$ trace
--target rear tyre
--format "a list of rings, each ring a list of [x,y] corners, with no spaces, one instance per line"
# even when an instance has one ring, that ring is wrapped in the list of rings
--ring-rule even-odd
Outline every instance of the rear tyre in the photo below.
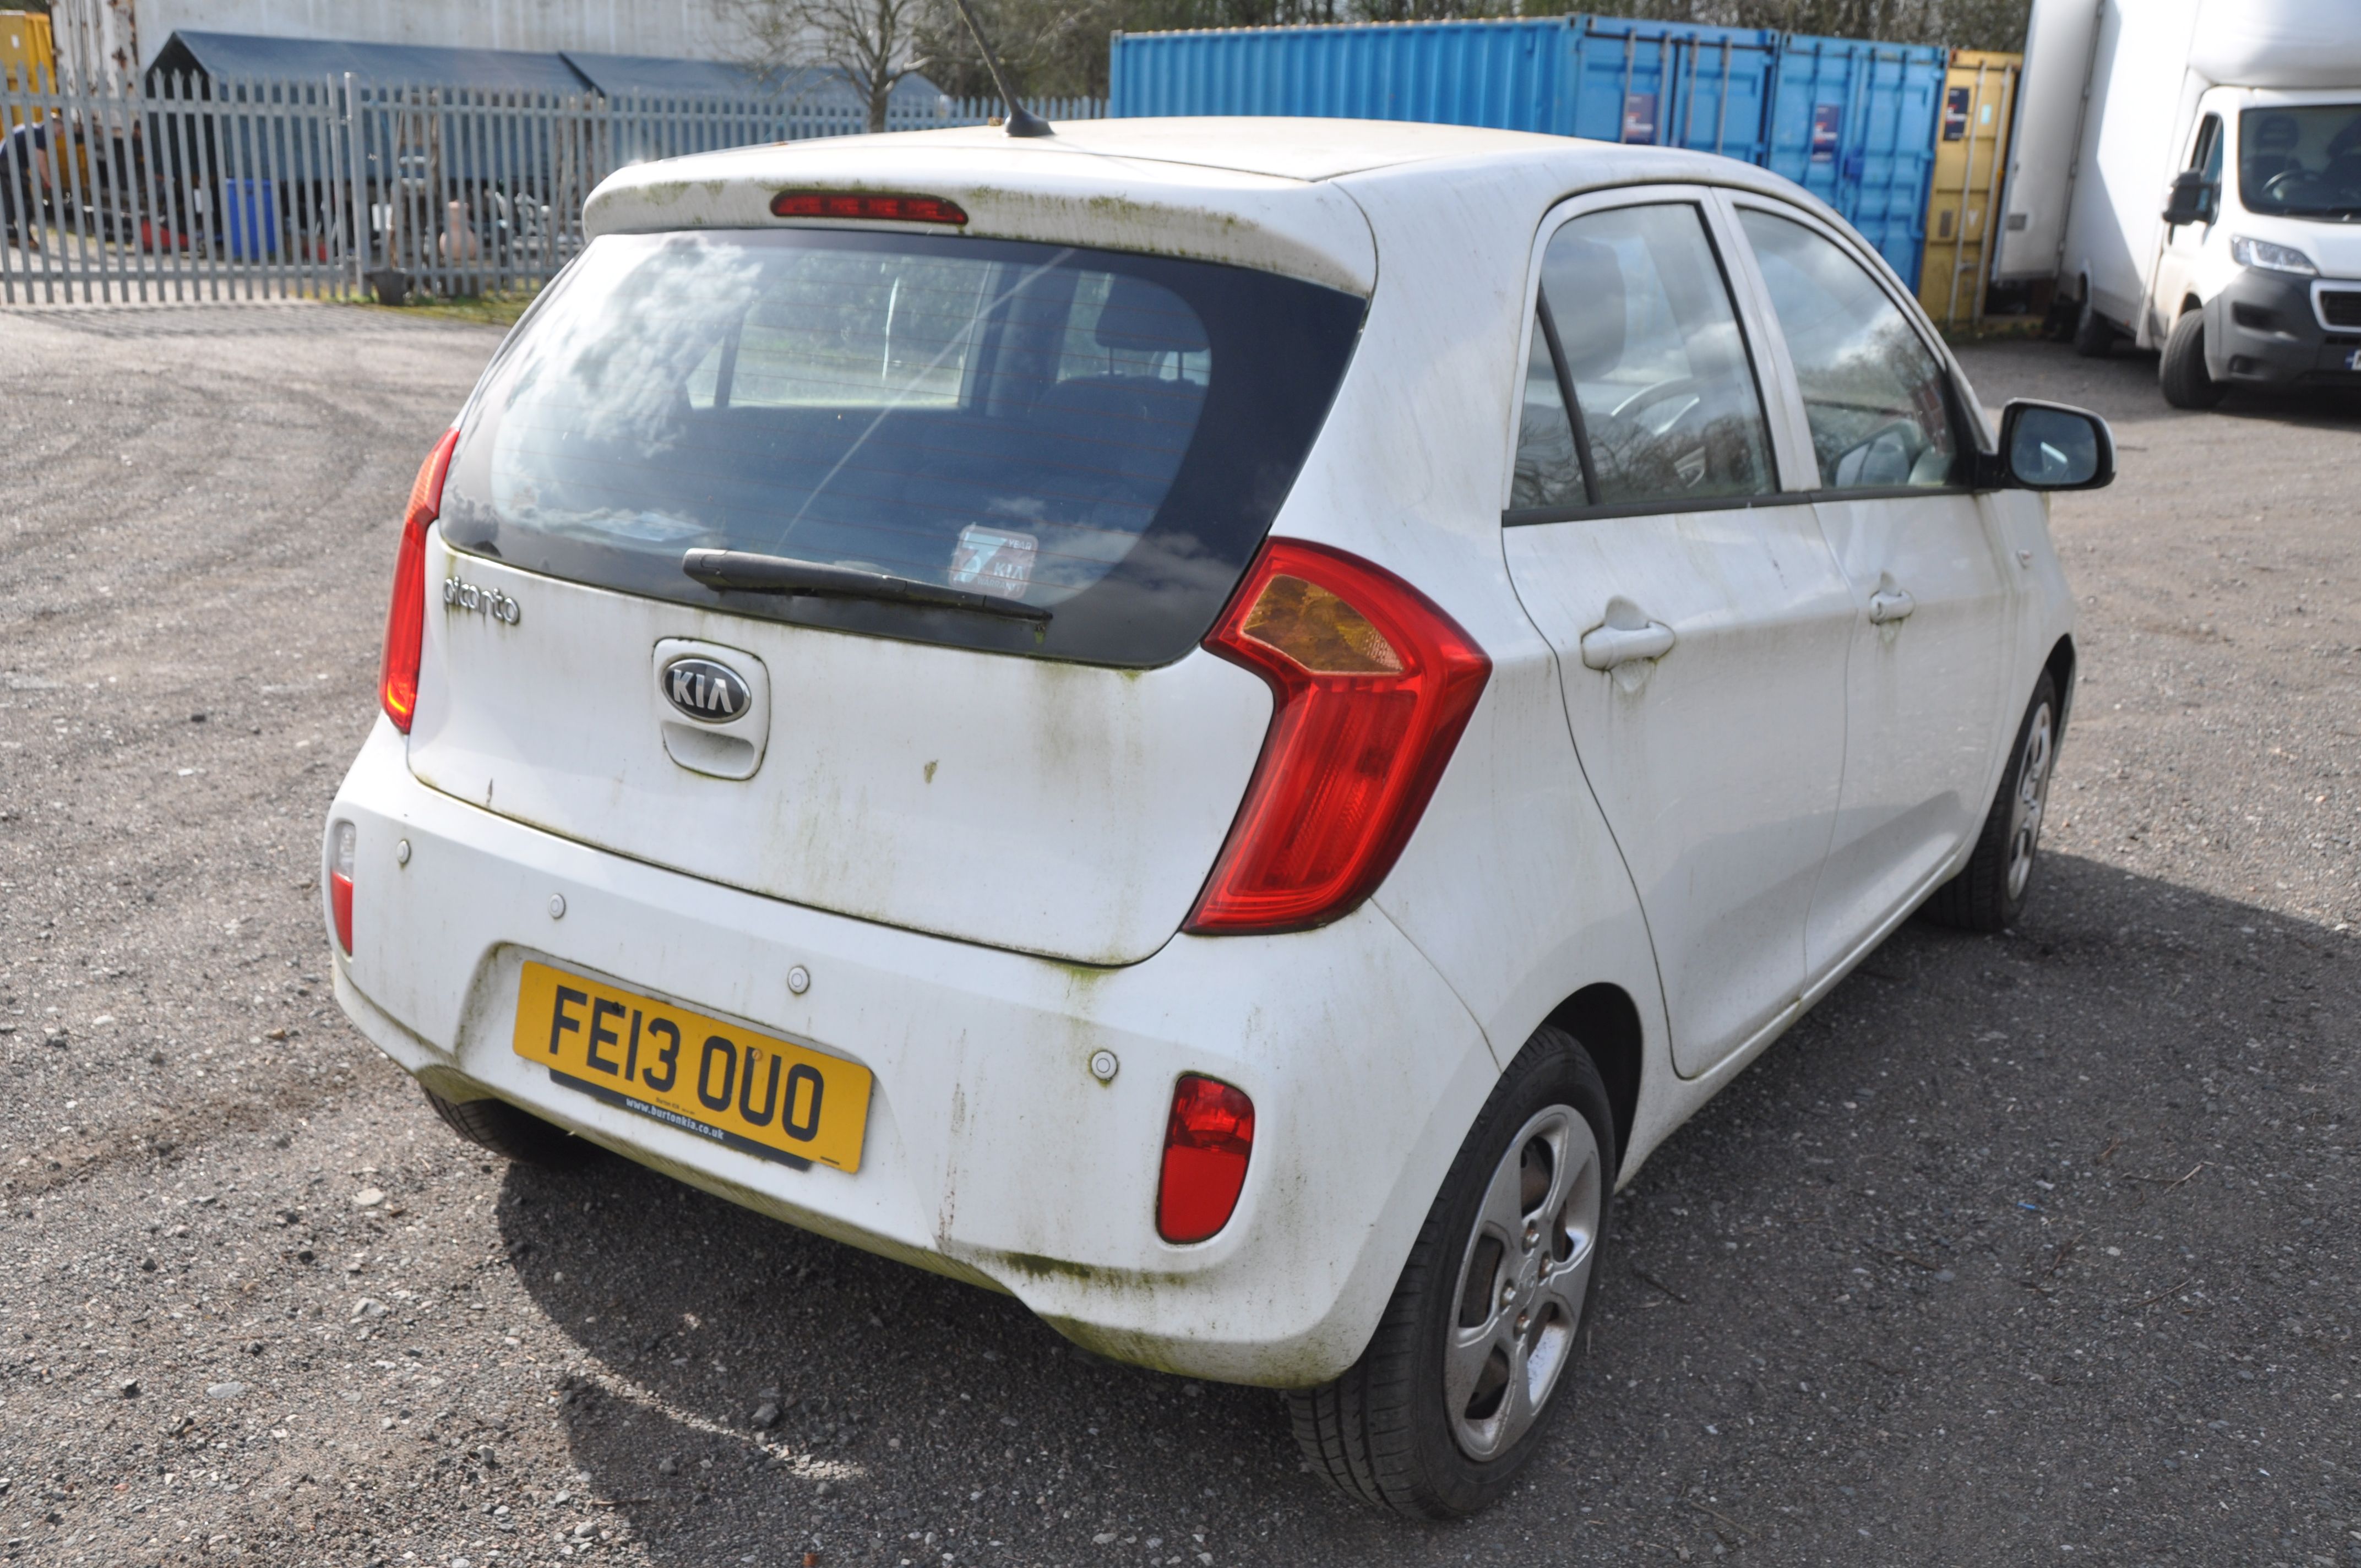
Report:
[[[1967,865],[1932,895],[1922,911],[1933,923],[1975,932],[1995,933],[2015,925],[2029,896],[2059,733],[2059,702],[2053,680],[2046,671],[2037,682],[1997,795]]]
[[[1571,1035],[1544,1025],[1510,1064],[1466,1140],[1428,1215],[1375,1334],[1358,1362],[1333,1384],[1287,1395],[1296,1437],[1312,1469],[1350,1497],[1412,1517],[1440,1519],[1473,1514],[1502,1496],[1539,1446],[1550,1422],[1568,1402],[1583,1331],[1599,1280],[1598,1255],[1609,1222],[1617,1149],[1610,1105],[1596,1065]]]
[[[2184,312],[2172,326],[2159,362],[2159,382],[2165,400],[2174,407],[2195,410],[2212,408],[2221,402],[2228,388],[2212,378],[2205,360],[2202,312],[2193,309]]]
[[[453,1102],[421,1086],[427,1101],[441,1119],[464,1139],[515,1162],[547,1168],[566,1168],[580,1165],[590,1157],[596,1146],[503,1101],[490,1098]]]
[[[2078,356],[2088,358],[2103,358],[2111,355],[2117,334],[2113,327],[2094,311],[2086,289],[2085,294],[2079,310],[2071,340],[2073,349]]]

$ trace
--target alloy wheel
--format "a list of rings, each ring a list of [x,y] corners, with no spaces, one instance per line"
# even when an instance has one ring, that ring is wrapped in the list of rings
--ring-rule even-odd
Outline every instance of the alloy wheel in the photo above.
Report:
[[[2012,803],[2006,881],[2008,897],[2013,903],[2023,898],[2032,872],[2044,813],[2054,745],[2054,728],[2051,706],[2045,702],[2034,715],[2027,728],[2024,751]]]
[[[1597,1142],[1587,1118],[1570,1105],[1548,1106],[1532,1117],[1510,1144],[1487,1186],[1463,1258],[1444,1363],[1444,1398],[1455,1442],[1471,1460],[1485,1461],[1502,1454],[1534,1424],[1570,1358],[1587,1292],[1604,1195],[1604,1175]]]

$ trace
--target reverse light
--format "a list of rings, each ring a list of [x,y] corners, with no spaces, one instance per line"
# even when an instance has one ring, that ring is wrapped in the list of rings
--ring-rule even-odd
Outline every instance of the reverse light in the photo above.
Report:
[[[1300,541],[1268,541],[1203,646],[1260,675],[1274,692],[1274,716],[1244,803],[1186,929],[1202,935],[1286,931],[1319,926],[1350,912],[1383,880],[1413,831],[1488,680],[1491,663],[1475,641],[1427,598],[1395,576],[1344,552]]]
[[[356,830],[352,823],[339,821],[333,826],[330,837],[328,876],[329,900],[336,940],[347,957],[353,952],[354,881]]]
[[[917,195],[807,191],[776,193],[769,206],[774,216],[911,222],[955,225],[966,225],[969,215],[957,204],[942,198]]]
[[[442,493],[458,433],[456,427],[445,433],[418,471],[407,505],[387,620],[380,671],[380,705],[398,729],[407,735],[412,728],[418,690],[426,595],[424,576],[425,530],[437,519]]]
[[[1234,1086],[1190,1073],[1178,1079],[1164,1142],[1158,1203],[1158,1231],[1168,1243],[1194,1243],[1216,1234],[1226,1223],[1236,1205],[1250,1158],[1254,1135],[1255,1112],[1250,1097]]]
[[[2228,242],[2233,259],[2241,266],[2308,277],[2319,275],[2317,267],[2304,252],[2296,248],[2243,236],[2233,236]]]

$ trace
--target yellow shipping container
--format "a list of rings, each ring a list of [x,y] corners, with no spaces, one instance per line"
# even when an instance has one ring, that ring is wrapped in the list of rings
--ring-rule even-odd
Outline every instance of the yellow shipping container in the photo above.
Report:
[[[1981,319],[1990,259],[1987,247],[1988,221],[2000,202],[2015,97],[2022,65],[2021,54],[1959,49],[1953,51],[1947,76],[1937,141],[1919,291],[1922,305],[1937,323],[1948,326]]]
[[[25,90],[49,91],[54,89],[55,57],[50,18],[47,14],[0,10],[0,86]]]

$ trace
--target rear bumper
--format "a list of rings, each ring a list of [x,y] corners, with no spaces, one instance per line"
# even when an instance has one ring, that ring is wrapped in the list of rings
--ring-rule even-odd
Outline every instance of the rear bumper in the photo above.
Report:
[[[2334,332],[2323,327],[2312,302],[2314,280],[2245,268],[2205,306],[2207,370],[2217,380],[2249,385],[2290,387],[2320,386],[2361,387],[2361,371],[2354,368],[2354,356],[2361,350],[2361,329]]]
[[[1499,1069],[1478,1027],[1433,968],[1373,905],[1323,930],[1266,938],[1175,938],[1146,961],[1115,970],[1071,965],[904,931],[745,894],[557,839],[424,787],[408,771],[402,737],[381,721],[341,786],[329,817],[357,828],[355,954],[336,963],[336,996],[357,1026],[399,1064],[449,1098],[499,1096],[662,1171],[799,1227],[1013,1294],[1073,1340],[1109,1356],[1208,1378],[1282,1386],[1318,1383],[1351,1365],[1374,1328],[1426,1209]],[[862,1063],[876,1076],[860,1171],[792,1170],[566,1090],[511,1050],[520,969],[529,958],[654,994]],[[1154,1216],[1161,1135],[1175,1077],[1202,1072],[1245,1088],[1257,1106],[1256,1148],[1235,1216],[1208,1243],[1175,1247],[1156,1236]],[[1117,1078],[1102,1085],[1087,1067],[1101,1048],[1119,1058]],[[798,964],[812,977],[806,994],[791,995],[784,977]]]

